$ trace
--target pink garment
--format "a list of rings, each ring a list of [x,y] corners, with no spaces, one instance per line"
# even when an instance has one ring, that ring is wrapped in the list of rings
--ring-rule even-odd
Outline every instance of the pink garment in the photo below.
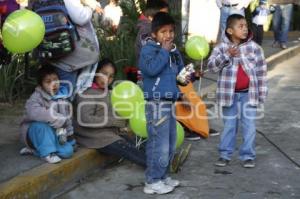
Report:
[[[98,86],[99,85],[93,82],[91,88],[96,89],[100,89],[100,87]]]

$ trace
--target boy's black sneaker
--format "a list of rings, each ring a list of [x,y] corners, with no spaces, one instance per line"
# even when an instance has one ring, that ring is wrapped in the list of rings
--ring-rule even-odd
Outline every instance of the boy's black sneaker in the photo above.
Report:
[[[211,137],[220,135],[220,132],[214,129],[209,129],[209,136]]]
[[[227,160],[223,158],[219,158],[217,162],[216,161],[215,166],[222,167],[224,167],[228,165],[229,164],[229,160]]]
[[[248,159],[249,160],[245,160],[243,163],[243,167],[246,168],[254,168],[255,167],[255,163],[254,160]]]
[[[196,133],[194,133],[190,131],[186,131],[185,138],[187,140],[194,141],[202,139],[201,135],[200,135]]]

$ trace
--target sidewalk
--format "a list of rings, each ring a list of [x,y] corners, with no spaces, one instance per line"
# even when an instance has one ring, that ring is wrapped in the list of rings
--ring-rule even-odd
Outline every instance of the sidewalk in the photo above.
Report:
[[[18,104],[13,106],[0,104],[0,114],[0,156],[1,160],[0,165],[0,198],[33,198],[31,197],[48,198],[53,194],[61,191],[67,186],[72,186],[73,183],[86,176],[94,170],[106,165],[113,160],[109,157],[106,157],[97,153],[93,150],[81,149],[77,152],[72,159],[65,160],[61,163],[54,165],[47,164],[35,157],[29,156],[20,156],[19,151],[22,146],[19,141],[18,136],[19,124],[21,120],[23,108],[23,104]],[[284,60],[300,52],[300,44],[292,41],[298,39],[298,35],[294,35],[294,37],[290,37],[289,48],[283,51],[271,47],[272,42],[272,38],[266,37],[263,47],[265,54],[268,59],[270,69],[275,65]],[[209,97],[214,94],[215,82],[207,79],[203,79],[201,87],[201,95]],[[207,74],[205,77],[216,81],[216,75]]]

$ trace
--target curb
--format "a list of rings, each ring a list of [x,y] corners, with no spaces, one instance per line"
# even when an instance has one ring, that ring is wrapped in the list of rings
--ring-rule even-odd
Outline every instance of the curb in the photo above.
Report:
[[[20,174],[17,176],[4,183],[0,184],[0,199],[8,199],[15,198],[13,199],[36,198],[50,198],[56,193],[58,193],[63,190],[66,186],[71,184],[81,179],[91,173],[96,169],[102,167],[115,159],[115,158],[99,154],[96,150],[90,149],[79,149],[74,155],[71,159],[64,160],[57,164],[50,164],[46,163],[42,165]]]
[[[273,70],[275,66],[281,62],[293,57],[299,54],[300,52],[300,45],[296,45],[296,46],[291,47],[287,49],[281,51],[273,55],[272,55],[266,59],[266,61],[268,65],[268,71]]]

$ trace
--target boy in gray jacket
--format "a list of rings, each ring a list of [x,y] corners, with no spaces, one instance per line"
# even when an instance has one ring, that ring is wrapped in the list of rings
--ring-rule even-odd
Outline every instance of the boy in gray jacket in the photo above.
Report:
[[[72,138],[73,132],[73,128],[71,118],[71,111],[70,104],[66,101],[68,90],[64,87],[60,89],[59,79],[54,67],[49,66],[45,66],[38,70],[38,78],[37,76],[38,85],[35,90],[35,91],[27,101],[25,107],[25,115],[21,125],[21,136],[22,140],[27,146],[20,151],[21,154],[26,154],[31,153],[36,155],[51,163],[57,163],[61,161],[61,158],[68,158],[72,156],[73,152],[72,144],[75,144],[75,139],[69,139],[73,141],[67,141],[67,136]]]

